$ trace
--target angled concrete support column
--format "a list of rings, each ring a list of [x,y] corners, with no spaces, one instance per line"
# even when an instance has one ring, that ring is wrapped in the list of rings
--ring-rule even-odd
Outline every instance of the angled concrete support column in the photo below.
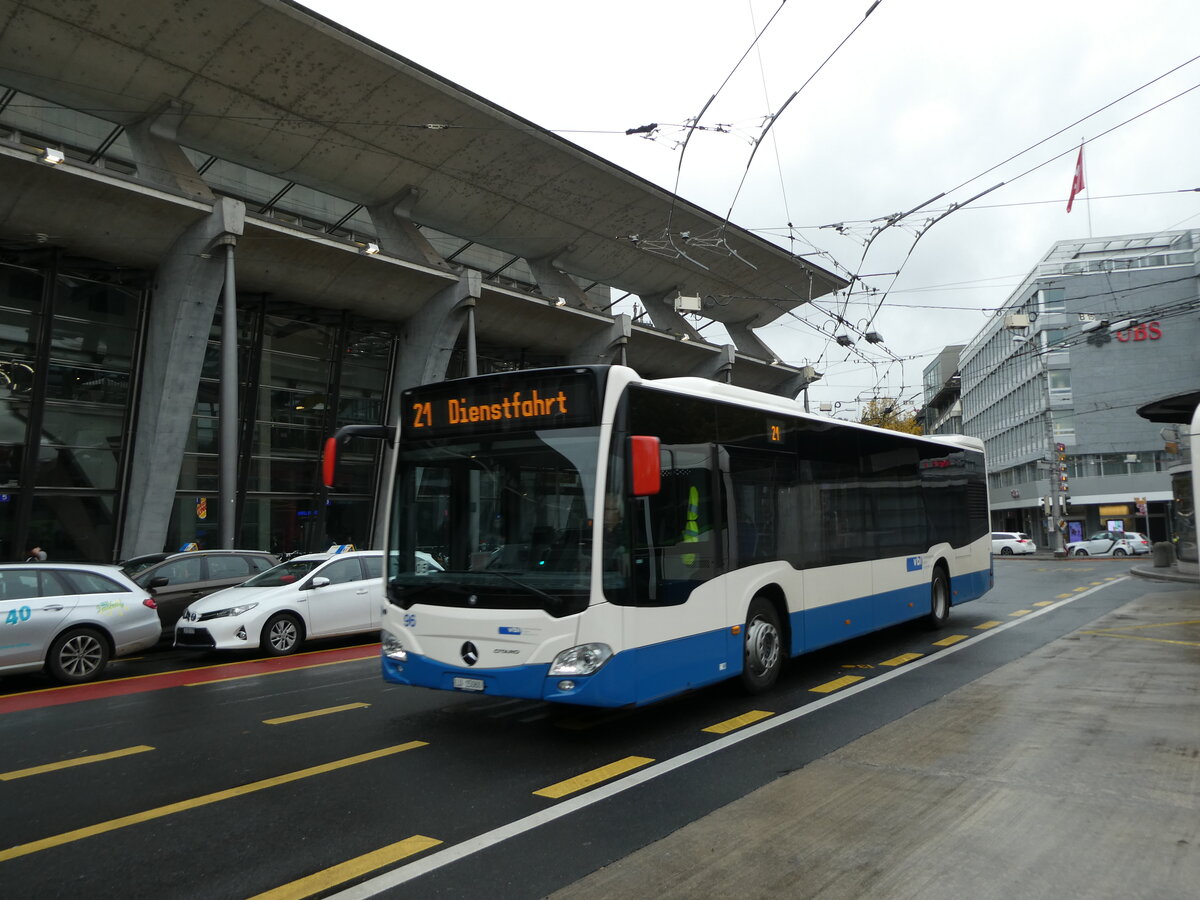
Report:
[[[567,357],[573,363],[584,365],[596,365],[613,364],[626,365],[626,348],[631,334],[632,320],[630,316],[625,314],[617,314],[610,326],[594,334],[572,350]]]
[[[687,337],[690,340],[702,340],[701,336],[674,307],[675,298],[679,296],[679,290],[673,290],[665,293],[641,296],[643,304],[655,327],[661,330]]]
[[[127,127],[126,132],[137,169],[139,179],[158,186],[212,202],[214,196],[178,144],[176,136],[178,126],[187,113],[186,107],[174,100],[168,100],[141,120]]]
[[[799,372],[790,374],[771,389],[770,393],[790,399],[796,399],[803,390],[804,394],[803,400],[806,412],[808,410],[808,404],[807,387],[821,378],[821,373],[816,372],[812,366],[806,365],[801,368]]]
[[[408,387],[444,380],[452,353],[461,330],[466,323],[466,310],[481,296],[481,274],[476,270],[464,270],[457,281],[438,292],[425,303],[421,310],[405,322],[399,337],[399,358],[391,386],[388,406],[392,423],[396,422],[399,393]]]
[[[388,392],[387,424],[394,429],[404,411],[400,407],[400,392],[411,387],[444,380],[457,339],[481,293],[481,273],[475,270],[464,270],[456,283],[449,285],[429,299],[419,311],[407,321],[398,336],[397,358]],[[376,506],[374,529],[376,545],[384,533],[388,517],[386,502],[378,502]],[[390,472],[393,464],[394,448],[385,447],[382,457],[383,471]],[[386,480],[380,485],[386,487]]]
[[[729,336],[734,342],[739,352],[749,356],[768,361],[777,359],[776,355],[751,329],[747,323],[726,323],[725,327]]]
[[[388,200],[367,206],[367,210],[375,227],[380,246],[388,255],[414,262],[449,270],[450,266],[436,250],[412,220],[411,210],[421,194],[417,188],[410,186]]]
[[[226,252],[216,246],[229,237],[242,235],[246,208],[240,201],[219,197],[210,215],[184,232],[177,240],[156,272],[151,300],[128,493],[128,508],[120,544],[120,557],[163,551],[209,335],[226,275]]]
[[[579,287],[573,279],[557,267],[554,262],[555,254],[547,257],[527,260],[540,292],[547,297],[564,299],[569,306],[600,312],[606,311],[607,306],[596,301]]]
[[[693,368],[689,374],[696,376],[726,383],[732,383],[732,371],[736,357],[736,348],[731,344],[726,344],[719,348],[718,354],[714,354],[713,358]]]

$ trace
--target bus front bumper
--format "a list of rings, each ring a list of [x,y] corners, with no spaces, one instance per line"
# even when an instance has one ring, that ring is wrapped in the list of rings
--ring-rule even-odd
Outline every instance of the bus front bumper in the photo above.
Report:
[[[385,655],[381,655],[383,680],[390,683],[487,696],[530,699],[588,706],[615,707],[628,705],[634,702],[630,654],[616,654],[599,671],[589,676],[550,676],[548,663],[499,668],[456,667],[409,652],[406,661],[400,662]]]

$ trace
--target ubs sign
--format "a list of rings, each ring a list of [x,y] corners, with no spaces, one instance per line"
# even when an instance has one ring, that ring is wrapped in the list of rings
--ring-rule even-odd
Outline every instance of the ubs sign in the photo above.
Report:
[[[1122,343],[1133,342],[1156,341],[1162,337],[1162,329],[1159,321],[1152,321],[1134,326],[1111,334],[1103,331],[1095,331],[1087,335],[1087,343],[1096,346],[1105,344],[1111,341],[1114,336]]]
[[[1115,336],[1118,341],[1125,342],[1133,341],[1138,342],[1148,340],[1159,340],[1162,335],[1160,322],[1154,321],[1137,325],[1126,330],[1115,332]]]

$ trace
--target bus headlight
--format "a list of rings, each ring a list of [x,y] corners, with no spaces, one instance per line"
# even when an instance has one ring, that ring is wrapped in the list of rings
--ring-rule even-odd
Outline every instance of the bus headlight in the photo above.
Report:
[[[387,658],[400,662],[407,662],[407,652],[404,648],[402,642],[396,637],[388,632],[384,632],[381,637],[382,652]]]
[[[584,676],[593,674],[601,668],[612,655],[611,647],[602,643],[588,643],[562,651],[554,658],[549,671],[549,676]]]

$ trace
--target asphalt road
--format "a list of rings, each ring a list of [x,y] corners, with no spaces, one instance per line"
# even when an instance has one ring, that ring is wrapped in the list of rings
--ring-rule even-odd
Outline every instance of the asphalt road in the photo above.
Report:
[[[0,688],[0,883],[10,897],[222,898],[335,896],[540,898],[793,770],[798,769],[1147,592],[1147,584],[1128,581],[1128,561],[996,560],[997,587],[982,599],[957,608],[940,632],[909,624],[794,661],[773,693],[751,699],[727,684],[644,709],[600,712],[383,685],[372,647],[355,651],[353,642],[320,646],[281,671],[239,658],[159,652],[117,665],[101,687],[53,689],[40,678],[7,679]]]

